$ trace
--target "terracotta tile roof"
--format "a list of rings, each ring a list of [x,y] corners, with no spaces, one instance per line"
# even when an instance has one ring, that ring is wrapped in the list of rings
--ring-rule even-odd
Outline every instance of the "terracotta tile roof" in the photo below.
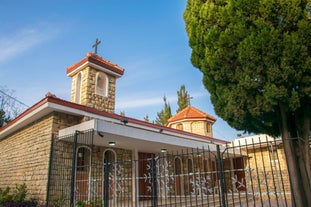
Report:
[[[192,106],[189,106],[187,107],[175,115],[171,117],[168,121],[168,124],[172,122],[173,122],[190,119],[206,119],[210,121],[215,122],[216,120],[216,118],[211,115],[207,114]]]
[[[69,75],[71,74],[81,66],[86,63],[92,63],[104,68],[105,68],[121,76],[124,72],[124,68],[121,67],[101,57],[94,53],[87,53],[85,58],[78,62],[72,65],[66,69],[66,74]]]

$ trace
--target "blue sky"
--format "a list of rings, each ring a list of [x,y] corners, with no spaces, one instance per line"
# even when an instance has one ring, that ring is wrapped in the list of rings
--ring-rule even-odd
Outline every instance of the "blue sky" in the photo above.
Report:
[[[200,71],[192,66],[190,60],[191,51],[185,29],[183,14],[186,4],[186,0],[100,0],[88,1],[66,0],[30,0],[24,1],[0,0],[0,17],[1,21],[0,34],[0,85],[14,90],[14,96],[24,103],[30,106],[42,99],[47,92],[52,92],[58,97],[66,100],[70,100],[71,79],[65,75],[66,68],[85,57],[85,53],[93,51],[92,45],[98,37],[101,41],[97,54],[126,69],[125,74],[117,80],[116,103],[116,113],[124,111],[126,116],[141,119],[147,115],[151,120],[155,120],[156,115],[163,107],[163,96],[166,96],[174,114],[177,109],[177,91],[183,83],[192,98],[191,105],[216,117],[217,120],[213,127],[215,137],[227,140],[231,140],[236,137],[237,131],[233,129],[215,114],[208,92],[202,84],[202,75]]]

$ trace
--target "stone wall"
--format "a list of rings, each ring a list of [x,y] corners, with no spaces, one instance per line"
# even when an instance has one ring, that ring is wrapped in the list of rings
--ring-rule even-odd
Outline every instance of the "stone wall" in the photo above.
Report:
[[[206,136],[213,137],[212,128],[211,124],[209,124],[205,121],[184,121],[180,122],[172,123],[171,128],[179,129],[185,131],[190,132],[201,135]],[[180,128],[180,123],[182,126],[182,128]]]
[[[12,134],[0,141],[0,156],[1,160],[0,171],[0,188],[4,188],[8,186],[15,189],[15,185],[26,184],[29,198],[37,199],[44,202],[46,197],[50,152],[52,133],[56,133],[59,129],[67,127],[78,123],[81,118],[55,112],[47,115]]]
[[[266,147],[254,149],[248,149],[248,158],[246,162],[245,171],[246,180],[248,181],[252,178],[252,186],[247,186],[255,191],[253,192],[273,192],[278,191],[276,192],[283,191],[283,187],[286,193],[290,193],[290,186],[285,155],[284,150],[281,146],[274,147],[272,152],[272,147]]]
[[[108,74],[106,74],[108,77],[109,82],[108,85],[108,97],[107,97],[102,96],[95,93],[96,75],[97,70],[91,67],[86,67],[81,71],[82,75],[81,99],[80,105],[81,104],[92,108],[95,108],[104,111],[113,113],[115,109],[115,96],[116,82],[116,78]],[[73,102],[75,101],[76,91],[76,85],[77,77],[77,73],[72,79],[71,100]]]
[[[104,176],[104,160],[103,155],[108,150],[116,156],[116,162],[110,163],[109,177],[110,181],[109,180],[110,199],[113,200],[115,196],[118,196],[118,200],[123,199],[121,198],[127,199],[131,197],[133,188],[132,185],[132,172],[133,168],[132,163],[132,151],[123,149],[113,148],[114,149],[99,146],[95,146],[85,143],[79,143],[76,147],[87,147],[91,152],[91,164],[85,165],[86,169],[84,169],[86,173],[84,179],[84,184],[86,191],[79,191],[79,184],[76,183],[75,200],[83,201],[88,204],[95,203],[102,203],[104,196],[103,192]],[[73,136],[67,141],[60,140],[54,142],[53,161],[51,172],[51,177],[49,193],[49,204],[54,205],[69,206],[70,191],[72,170],[73,148]],[[90,139],[88,143],[92,143],[92,132],[86,137]],[[79,178],[75,179],[79,181]],[[90,185],[86,184],[90,182]]]
[[[37,199],[44,200],[46,193],[46,185],[48,176],[49,156],[52,135],[51,131],[53,120],[53,115],[48,115],[35,122],[21,130],[0,141],[0,155],[1,159],[0,172],[0,188],[4,188],[8,186],[15,189],[15,185],[26,184],[28,191],[29,197]]]

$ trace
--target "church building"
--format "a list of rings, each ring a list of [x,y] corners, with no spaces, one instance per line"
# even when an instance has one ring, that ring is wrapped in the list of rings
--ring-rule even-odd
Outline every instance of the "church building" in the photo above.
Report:
[[[199,149],[207,149],[211,152],[216,152],[216,145],[221,146],[226,145],[226,141],[214,138],[212,132],[212,125],[217,119],[190,106],[171,118],[167,126],[162,126],[128,117],[115,114],[115,94],[117,79],[123,76],[124,69],[94,53],[87,53],[83,59],[67,68],[66,73],[72,80],[71,97],[70,101],[60,99],[56,95],[49,93],[42,99],[0,129],[0,189],[9,186],[13,188],[17,184],[26,184],[29,196],[41,202],[49,205],[68,206],[72,205],[79,201],[91,206],[101,206],[105,201],[116,207],[118,202],[129,202],[133,203],[148,200],[156,193],[153,187],[163,188],[165,186],[166,191],[161,191],[164,197],[170,194],[179,195],[189,195],[196,190],[193,183],[195,179],[193,173],[198,167],[197,155]],[[157,174],[159,179],[162,173],[169,175],[187,174],[190,178],[168,178],[165,183],[157,186],[150,182],[152,172],[151,160],[157,167]],[[202,163],[202,172],[206,172],[216,168],[214,157],[207,155],[206,163]],[[160,172],[159,155],[165,155],[162,165],[165,169]],[[189,158],[177,156],[177,153],[191,152]],[[171,179],[176,179],[175,185]]]

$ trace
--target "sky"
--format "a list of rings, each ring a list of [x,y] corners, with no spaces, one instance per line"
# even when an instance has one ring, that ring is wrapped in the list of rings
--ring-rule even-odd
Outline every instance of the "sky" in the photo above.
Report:
[[[79,61],[85,57],[86,53],[95,51],[92,47],[97,37],[101,42],[97,54],[125,69],[124,75],[117,80],[115,113],[124,112],[126,116],[142,120],[148,115],[150,121],[155,120],[157,112],[162,111],[164,104],[163,99],[165,95],[174,115],[177,109],[177,92],[183,83],[191,97],[191,105],[218,118],[213,127],[214,137],[229,141],[235,138],[239,132],[229,126],[226,122],[216,115],[208,93],[202,82],[202,74],[198,69],[193,67],[190,61],[191,51],[188,42],[183,15],[187,0],[95,0],[91,1],[73,0],[29,0],[25,1],[9,0],[0,0],[0,85],[14,91],[13,96],[26,105],[31,106],[44,98],[47,92],[51,92],[61,99],[70,100],[71,78],[66,76],[66,68]]]

